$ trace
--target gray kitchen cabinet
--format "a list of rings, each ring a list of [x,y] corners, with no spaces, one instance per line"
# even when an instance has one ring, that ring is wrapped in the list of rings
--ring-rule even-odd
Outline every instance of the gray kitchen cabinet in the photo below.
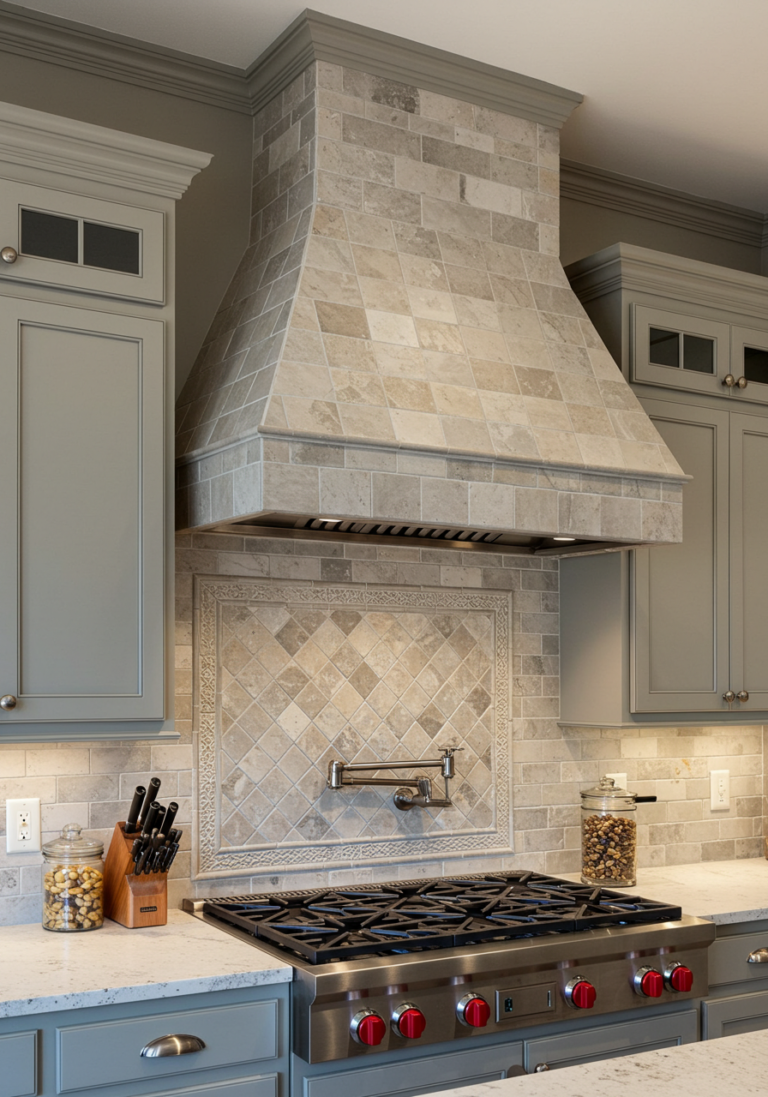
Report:
[[[641,1019],[634,1019],[623,1024],[610,1024],[585,1030],[525,1040],[525,1068],[528,1073],[534,1073],[537,1066],[544,1064],[552,1069],[676,1046],[697,1041],[699,1028],[698,1013],[694,1008]]]
[[[130,738],[173,734],[170,629],[172,618],[171,477],[174,201],[209,159],[208,155],[0,103],[0,335],[5,352],[0,360],[0,395],[6,417],[0,443],[2,525],[0,531],[0,740]]]
[[[768,921],[719,926],[717,939],[710,948],[710,995],[702,1004],[702,1039],[711,1039],[768,1028]]]
[[[110,1006],[36,1015],[34,1029],[30,1032],[30,1017],[0,1020],[0,1096],[5,1097],[51,1097],[63,1094],[99,1094],[105,1097],[215,1097],[288,1097],[288,984],[277,985]],[[155,1057],[141,1056],[142,1049],[152,1042],[179,1033],[196,1037],[205,1046],[186,1054]]]
[[[751,331],[755,345],[761,332],[726,322],[727,308],[709,309],[715,318],[702,318],[703,306],[690,301],[705,293],[707,266],[667,257],[657,259],[664,278],[650,265],[655,253],[619,246],[580,264],[576,284],[589,300],[597,324],[631,381],[635,394],[691,480],[683,490],[683,543],[637,550],[628,555],[572,559],[561,562],[562,723],[630,727],[663,723],[694,724],[717,717],[717,723],[763,722],[768,711],[768,584],[763,563],[768,523],[768,417],[754,385],[701,388],[701,376],[710,384],[713,375],[693,368],[713,361],[715,370],[734,361],[729,348],[750,345],[744,333]],[[649,303],[648,283],[658,276],[657,294],[676,298],[668,306],[668,331],[676,334],[671,351],[655,352],[656,359],[668,354],[667,366],[654,364],[650,333],[662,331],[663,309]],[[711,354],[695,342],[683,369],[684,347],[688,337],[712,342]],[[593,282],[602,254],[614,278]],[[719,288],[732,273],[715,268]],[[750,276],[766,295],[768,281]],[[768,323],[760,338],[768,347]],[[748,391],[752,402],[739,402]]]

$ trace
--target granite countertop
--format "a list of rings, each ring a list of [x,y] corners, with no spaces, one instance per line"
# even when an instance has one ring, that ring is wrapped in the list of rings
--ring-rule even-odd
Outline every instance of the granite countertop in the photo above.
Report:
[[[768,1072],[768,1031],[760,1031],[564,1068],[559,1070],[441,1091],[433,1097],[571,1097],[588,1093],[590,1097],[647,1097],[676,1097],[681,1093],[694,1093],[699,1097],[765,1097]]]
[[[0,928],[0,953],[2,957],[2,979],[0,983],[0,1018],[75,1008],[157,999],[204,992],[288,982],[293,978],[291,966],[179,910],[170,910],[166,926],[130,930],[109,920],[99,930],[83,933],[57,933],[44,930],[38,923]]]

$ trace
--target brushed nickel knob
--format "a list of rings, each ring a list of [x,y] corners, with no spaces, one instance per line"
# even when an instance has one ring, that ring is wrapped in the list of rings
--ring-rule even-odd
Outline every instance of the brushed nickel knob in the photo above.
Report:
[[[176,1056],[198,1052],[206,1048],[205,1042],[197,1036],[186,1034],[172,1034],[156,1038],[148,1042],[142,1049],[140,1053],[141,1057],[150,1058]]]
[[[742,390],[746,388],[748,384],[748,381],[745,376],[741,376],[736,383],[737,387]]]
[[[733,691],[729,689],[726,693],[723,694],[723,698],[729,705],[736,699],[736,695]]]
[[[733,374],[729,373],[722,379],[722,384],[728,388],[732,388],[737,383],[735,378]]]
[[[751,952],[747,958],[747,963],[768,963],[768,948],[762,947]]]
[[[749,700],[749,694],[746,690],[742,690],[738,692],[737,697],[738,700],[743,703]]]
[[[5,246],[0,251],[0,258],[5,263],[9,265],[15,263],[18,257],[18,253],[16,249],[11,246]]]
[[[4,710],[11,710],[15,708],[17,704],[17,698],[14,696],[9,694],[1,697],[0,700],[0,707]]]

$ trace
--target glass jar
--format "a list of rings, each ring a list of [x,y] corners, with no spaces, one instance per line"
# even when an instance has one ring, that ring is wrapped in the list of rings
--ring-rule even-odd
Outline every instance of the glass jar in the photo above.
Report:
[[[626,887],[636,884],[637,840],[637,827],[635,817],[637,797],[624,789],[617,788],[612,778],[604,776],[597,787],[582,792],[581,821],[582,843],[582,858],[581,879],[583,883],[608,887]]]
[[[99,928],[103,925],[103,843],[80,835],[81,827],[75,823],[64,826],[61,836],[43,846],[44,867],[42,928],[54,931],[81,931]]]

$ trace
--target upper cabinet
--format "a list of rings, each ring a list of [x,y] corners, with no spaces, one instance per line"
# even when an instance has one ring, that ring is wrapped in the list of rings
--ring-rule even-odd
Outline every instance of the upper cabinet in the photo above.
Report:
[[[573,284],[657,429],[691,480],[683,490],[683,543],[561,562],[562,722],[614,726],[764,722],[768,711],[768,587],[764,563],[768,529],[768,388],[768,288],[768,280],[619,244],[568,269]]]
[[[210,158],[204,154],[7,105],[0,105],[0,340],[0,397],[6,416],[0,439],[0,593],[4,610],[0,624],[0,741],[172,736],[172,491],[174,271],[174,202]]]

